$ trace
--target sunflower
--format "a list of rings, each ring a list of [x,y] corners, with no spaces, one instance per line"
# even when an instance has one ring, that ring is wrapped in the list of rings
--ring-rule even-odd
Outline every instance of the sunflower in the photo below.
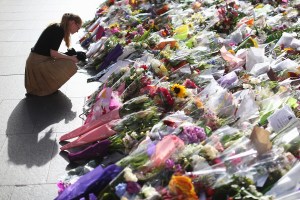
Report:
[[[177,97],[181,98],[185,98],[186,96],[186,90],[185,86],[179,84],[175,84],[171,86],[171,91],[174,92]]]

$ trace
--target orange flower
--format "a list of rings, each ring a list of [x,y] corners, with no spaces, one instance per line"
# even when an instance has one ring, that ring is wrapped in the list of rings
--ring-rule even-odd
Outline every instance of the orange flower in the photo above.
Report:
[[[179,199],[199,200],[195,192],[194,187],[190,178],[185,176],[177,176],[173,175],[169,183],[169,188],[170,192],[174,194],[183,197]]]
[[[245,22],[249,27],[252,27],[254,24],[254,19],[252,17],[251,19]]]

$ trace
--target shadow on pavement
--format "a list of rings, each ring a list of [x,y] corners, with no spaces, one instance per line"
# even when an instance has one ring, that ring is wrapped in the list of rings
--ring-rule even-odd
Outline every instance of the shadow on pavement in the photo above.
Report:
[[[59,122],[64,119],[66,123],[67,123],[76,117],[76,112],[72,112],[72,102],[66,95],[59,91],[52,95],[44,97],[37,97],[35,96],[22,99],[14,109],[11,114],[8,120],[6,133],[8,138],[8,151],[9,161],[19,165],[25,164],[28,167],[44,165],[50,161],[52,155],[56,155],[58,150],[57,143],[52,135],[53,131],[51,127],[47,132],[41,132],[47,127]],[[17,129],[15,127],[28,122],[27,126],[22,125],[23,130]],[[25,120],[24,117],[30,118]]]

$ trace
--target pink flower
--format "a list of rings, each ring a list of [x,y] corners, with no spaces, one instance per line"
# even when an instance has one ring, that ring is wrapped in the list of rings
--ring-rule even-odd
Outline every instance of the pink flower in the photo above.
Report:
[[[58,190],[58,194],[61,194],[66,188],[63,182],[61,181],[60,180],[57,184]]]
[[[157,143],[155,151],[151,158],[151,162],[155,168],[156,167],[163,165],[166,161],[176,150],[181,148],[184,147],[184,143],[181,139],[174,135],[166,135],[162,140]]]

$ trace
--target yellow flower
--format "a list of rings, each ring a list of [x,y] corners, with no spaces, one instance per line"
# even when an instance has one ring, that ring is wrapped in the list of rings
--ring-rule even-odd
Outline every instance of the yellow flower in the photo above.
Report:
[[[119,24],[117,23],[113,23],[109,25],[109,28],[112,28],[119,27]]]
[[[160,68],[161,72],[163,76],[167,76],[168,75],[168,71],[166,67],[164,66],[166,65],[161,65]]]
[[[235,53],[235,51],[233,50],[229,50],[227,51],[234,55]]]
[[[195,192],[194,187],[190,178],[185,176],[177,176],[173,175],[169,183],[169,188],[171,193],[178,195],[178,199],[185,199],[194,200],[198,200],[198,198]]]
[[[171,91],[174,92],[177,97],[182,98],[186,97],[186,89],[183,85],[175,84],[171,86]]]
[[[293,51],[294,49],[290,47],[286,47],[288,48],[284,48],[284,51]]]
[[[197,108],[203,108],[204,107],[202,101],[198,98],[196,98],[194,99],[196,104]]]

